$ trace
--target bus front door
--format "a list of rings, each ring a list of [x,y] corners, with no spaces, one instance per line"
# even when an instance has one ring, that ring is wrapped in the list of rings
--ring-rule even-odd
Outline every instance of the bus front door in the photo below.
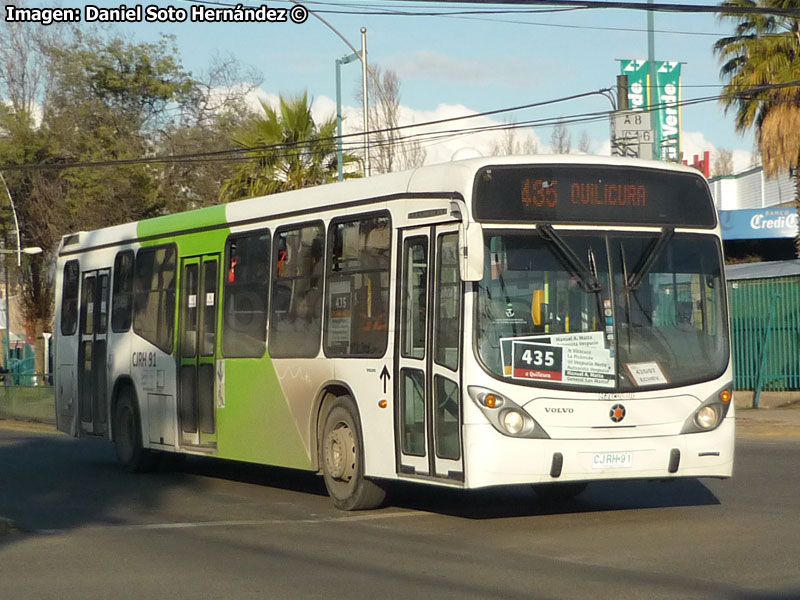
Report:
[[[78,353],[79,369],[78,382],[79,412],[82,432],[95,435],[105,435],[107,431],[108,394],[107,381],[107,345],[110,269],[104,269],[84,272],[82,278],[80,305],[80,341]]]
[[[405,230],[400,233],[400,286],[398,306],[398,349],[395,365],[396,407],[395,423],[399,474],[463,482],[463,459],[461,429],[462,419],[460,385],[460,349],[462,313],[462,289],[458,267],[458,234],[456,225],[444,225]]]
[[[205,255],[196,257],[184,258],[181,264],[179,335],[179,417],[181,433],[181,444],[195,447],[216,448],[215,385],[215,362],[217,334],[219,271],[219,255]]]

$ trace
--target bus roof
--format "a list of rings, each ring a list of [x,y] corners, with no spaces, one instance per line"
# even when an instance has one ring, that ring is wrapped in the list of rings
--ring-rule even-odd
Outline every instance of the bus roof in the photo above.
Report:
[[[489,166],[533,164],[588,165],[625,166],[700,174],[696,169],[671,163],[606,156],[580,155],[515,155],[473,158],[421,167],[411,170],[321,185],[299,190],[252,198],[113,226],[89,232],[83,231],[63,236],[59,254],[136,241],[144,238],[151,239],[181,232],[227,225],[318,209],[328,209],[370,199],[385,200],[430,196],[470,197],[476,172]]]

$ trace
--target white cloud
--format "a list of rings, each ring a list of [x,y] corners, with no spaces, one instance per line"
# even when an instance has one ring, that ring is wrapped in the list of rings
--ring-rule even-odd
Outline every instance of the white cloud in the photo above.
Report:
[[[493,146],[501,142],[504,134],[502,130],[495,130],[459,133],[459,130],[470,130],[504,126],[504,121],[484,116],[448,121],[452,118],[476,115],[477,112],[463,105],[441,104],[433,110],[417,110],[401,105],[399,111],[400,126],[418,123],[437,122],[437,124],[404,129],[402,135],[417,139],[426,153],[425,165],[450,161],[456,152],[471,149],[485,156],[489,155]],[[691,164],[695,154],[702,160],[704,151],[709,151],[712,162],[718,148],[706,138],[704,132],[682,131],[682,149],[684,160]],[[361,106],[343,105],[343,134],[358,134],[364,130]],[[312,110],[313,117],[317,122],[336,116],[336,101],[326,96],[313,97]],[[247,95],[248,104],[255,110],[260,110],[259,99],[277,108],[279,101],[279,95],[266,92],[260,88]],[[550,152],[549,146],[544,144],[538,134],[531,128],[516,129],[516,141],[522,143],[529,138],[538,146],[540,153]],[[752,153],[746,150],[737,149],[733,151],[734,173],[751,167]],[[601,155],[610,155],[610,139],[590,140],[590,153]],[[345,139],[345,147],[349,141],[351,146],[360,148],[361,138],[355,136]],[[453,67],[452,73],[457,72],[456,61],[442,57],[447,60],[439,63],[441,68],[449,64]],[[577,141],[573,139],[573,146],[577,146]]]
[[[419,111],[401,105],[399,109],[399,125],[404,126],[432,122],[437,124],[403,128],[401,135],[419,141],[426,154],[425,164],[432,164],[450,161],[455,153],[467,149],[472,149],[488,157],[494,144],[502,139],[503,131],[484,131],[472,132],[475,128],[502,127],[506,123],[492,118],[483,116],[447,121],[453,118],[476,115],[476,111],[461,105],[440,104],[435,110]],[[361,107],[345,106],[343,110],[344,120],[343,131],[345,135],[363,132],[363,120]],[[516,131],[516,140],[522,144],[529,136],[541,147],[541,143],[537,135],[530,129],[522,128]],[[361,142],[359,138],[347,138],[357,145]],[[470,131],[463,133],[458,132],[465,129]]]
[[[733,155],[734,172],[738,172],[750,168],[753,163],[753,153],[746,150],[736,149],[732,151]]]

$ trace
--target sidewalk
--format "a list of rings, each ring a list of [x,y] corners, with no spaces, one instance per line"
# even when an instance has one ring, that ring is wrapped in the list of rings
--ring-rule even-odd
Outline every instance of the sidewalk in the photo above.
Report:
[[[800,440],[800,392],[761,392],[758,409],[752,409],[753,392],[737,391],[733,394],[736,411],[736,417],[737,437],[743,439],[763,438]]]
[[[747,439],[755,438],[790,439],[800,441],[800,404],[793,404],[788,406],[773,408],[761,408],[757,409],[736,407],[736,418],[737,438]]]

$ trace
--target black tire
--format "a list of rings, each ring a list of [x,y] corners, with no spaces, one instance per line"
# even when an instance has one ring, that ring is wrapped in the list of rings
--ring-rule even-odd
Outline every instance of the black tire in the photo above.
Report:
[[[534,489],[539,499],[545,502],[561,502],[570,500],[582,493],[586,488],[588,484],[585,482],[567,482],[563,483],[552,483],[533,485]]]
[[[373,480],[364,477],[364,458],[361,428],[354,402],[349,396],[339,396],[329,405],[324,417],[322,433],[320,441],[320,461],[327,490],[337,508],[348,511],[373,509],[379,507],[385,499],[386,493],[385,489]]]
[[[126,386],[120,393],[114,414],[113,425],[113,434],[115,450],[118,463],[128,472],[144,472],[152,469],[154,464],[154,455],[150,450],[143,448],[142,442],[141,427],[138,408],[133,390]]]

